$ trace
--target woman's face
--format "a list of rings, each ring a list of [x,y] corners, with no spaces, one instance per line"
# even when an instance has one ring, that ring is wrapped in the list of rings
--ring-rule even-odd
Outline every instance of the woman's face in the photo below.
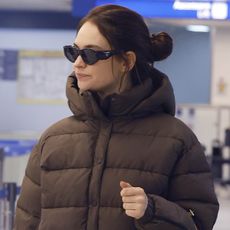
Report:
[[[78,86],[81,91],[91,90],[92,91],[96,91],[104,95],[112,94],[112,93],[116,92],[119,86],[119,80],[122,74],[122,70],[124,69],[124,60],[120,59],[115,56],[113,56],[105,60],[98,60],[95,64],[91,65],[86,64],[82,59],[80,54],[73,65],[74,67],[74,71],[78,81]],[[90,48],[96,51],[112,50],[108,42],[104,36],[100,33],[96,25],[91,22],[86,22],[79,30],[74,43],[80,49],[86,48]]]

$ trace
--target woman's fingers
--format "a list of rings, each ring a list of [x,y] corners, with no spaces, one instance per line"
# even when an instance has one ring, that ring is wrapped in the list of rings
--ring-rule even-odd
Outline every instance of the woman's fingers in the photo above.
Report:
[[[145,201],[145,197],[140,195],[136,195],[138,196],[122,196],[122,201],[128,203],[141,203]]]
[[[135,203],[123,203],[123,208],[126,210],[136,210],[137,208],[137,204]]]
[[[143,188],[138,187],[134,187],[127,182],[123,181],[120,182],[120,187],[122,188],[120,194],[122,198],[123,206],[124,210],[125,208],[125,213],[129,216],[133,217],[137,219],[141,218],[144,214],[148,204],[148,200],[144,190],[143,189]]]
[[[138,187],[126,187],[122,189],[121,192],[121,196],[128,196],[141,195],[145,192],[144,191],[142,188]]]

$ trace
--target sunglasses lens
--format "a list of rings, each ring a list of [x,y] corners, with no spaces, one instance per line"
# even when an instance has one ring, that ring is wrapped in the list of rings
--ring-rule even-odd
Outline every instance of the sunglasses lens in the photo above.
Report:
[[[74,63],[75,61],[79,55],[79,53],[78,49],[75,48],[71,46],[64,46],[64,52],[65,56],[70,62]]]
[[[83,61],[87,64],[91,65],[95,63],[99,60],[95,51],[90,49],[84,49],[82,52],[81,56],[82,56]]]
[[[77,48],[70,45],[66,45],[68,46],[64,46],[64,54],[67,59],[71,62],[74,63],[78,57],[80,55],[83,60],[86,64],[91,65],[95,64],[98,60],[105,60],[115,54],[114,51],[96,51],[92,49],[86,48],[88,49],[83,49],[81,50]]]

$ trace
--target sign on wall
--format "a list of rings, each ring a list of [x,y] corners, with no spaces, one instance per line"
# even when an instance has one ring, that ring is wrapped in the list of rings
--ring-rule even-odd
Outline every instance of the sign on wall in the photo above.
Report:
[[[70,63],[65,59],[62,52],[56,51],[19,51],[18,72],[18,98],[19,102],[30,103],[45,103],[49,102],[54,103],[64,102],[66,99],[65,92],[67,76],[72,71],[72,67]]]
[[[186,19],[212,19],[219,20],[230,19],[230,14],[229,12],[230,4],[228,1],[200,0],[156,0],[158,1],[150,0],[135,0],[137,1],[129,0],[84,0],[86,1],[78,0],[73,0],[73,5],[72,14],[75,16],[80,17],[84,16],[87,12],[95,6],[98,6],[106,4],[115,4],[127,7],[135,11],[136,11],[144,17],[159,18],[167,18]]]
[[[0,80],[16,80],[17,78],[17,69],[18,55],[18,51],[14,50],[0,50]]]

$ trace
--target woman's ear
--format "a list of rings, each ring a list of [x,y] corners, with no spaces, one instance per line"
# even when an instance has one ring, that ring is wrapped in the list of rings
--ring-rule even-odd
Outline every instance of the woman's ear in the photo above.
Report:
[[[134,66],[136,62],[136,54],[132,51],[127,51],[124,55],[125,62],[124,63],[124,67],[127,73],[128,72],[129,72]]]

